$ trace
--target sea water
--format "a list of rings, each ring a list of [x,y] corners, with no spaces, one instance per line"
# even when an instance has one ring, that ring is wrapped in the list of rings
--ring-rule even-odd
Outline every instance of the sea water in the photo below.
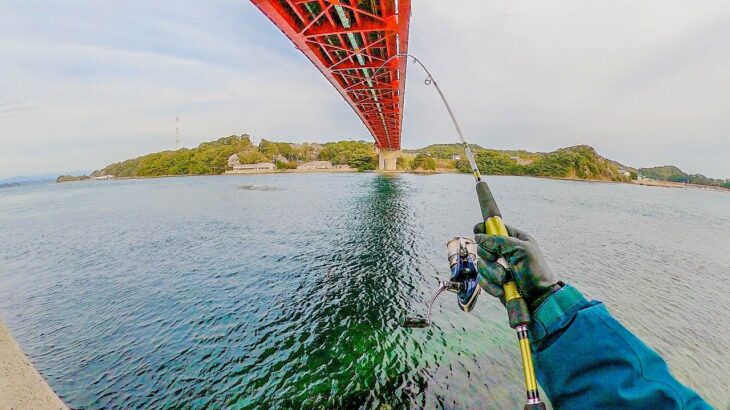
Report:
[[[91,181],[0,189],[0,314],[34,364],[60,396],[73,408],[521,408],[524,392],[516,337],[499,302],[483,293],[473,313],[461,313],[451,293],[435,303],[432,328],[400,329],[398,319],[406,313],[425,314],[425,301],[448,272],[445,243],[455,235],[469,235],[480,216],[471,175],[426,175],[344,174],[288,174]],[[511,177],[488,177],[506,221],[534,235],[555,273],[591,298],[602,300],[619,320],[666,359],[677,378],[699,392],[714,406],[727,407],[730,357],[730,194],[723,192]]]

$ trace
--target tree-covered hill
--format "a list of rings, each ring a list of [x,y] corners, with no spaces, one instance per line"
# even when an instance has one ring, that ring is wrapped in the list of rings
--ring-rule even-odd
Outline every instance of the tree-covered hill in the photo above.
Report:
[[[701,185],[721,186],[726,188],[730,188],[730,180],[726,180],[709,178],[701,174],[687,174],[677,167],[670,165],[661,166],[648,168],[639,168],[638,172],[640,176],[660,181],[664,181],[686,183]]]
[[[617,181],[629,181],[630,177],[620,173],[618,163],[606,159],[598,154],[592,147],[585,145],[564,148],[548,153],[538,153],[521,150],[500,150],[486,149],[476,145],[471,145],[477,163],[482,174],[505,175],[524,175],[598,180]],[[427,155],[439,159],[447,159],[458,158],[455,165],[457,169],[463,172],[471,172],[468,162],[464,154],[463,147],[459,144],[435,144],[419,149],[405,151],[411,154]]]
[[[613,181],[630,181],[630,177],[620,173],[618,167],[610,161],[599,155],[592,147],[585,145],[581,145],[559,149],[548,153],[531,153],[523,151],[500,151],[483,149],[475,151],[475,159],[482,173],[500,175],[523,175]],[[459,169],[465,172],[469,172],[469,165],[465,158],[462,158],[457,165]]]
[[[229,136],[210,142],[201,143],[198,147],[191,149],[184,148],[174,151],[165,151],[153,153],[109,165],[102,169],[94,172],[91,176],[113,175],[117,177],[138,177],[176,175],[191,175],[214,174],[222,173],[229,157],[235,153],[248,153],[253,151],[251,142],[248,136]]]
[[[293,144],[281,142],[274,142],[262,139],[258,146],[253,145],[249,136],[245,135],[224,137],[215,141],[202,143],[198,147],[191,149],[184,148],[174,151],[165,151],[149,154],[109,165],[102,169],[94,172],[91,176],[113,175],[117,177],[147,177],[154,176],[219,174],[225,171],[229,157],[236,153],[241,163],[274,162],[280,168],[296,168],[296,161],[327,160],[332,161],[335,165],[346,164],[358,170],[375,169],[377,162],[373,144],[360,141],[345,141],[322,144]]]

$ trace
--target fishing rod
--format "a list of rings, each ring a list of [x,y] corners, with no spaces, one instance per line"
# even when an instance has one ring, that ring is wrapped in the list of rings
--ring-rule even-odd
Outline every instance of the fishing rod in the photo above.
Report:
[[[445,289],[456,293],[459,307],[466,312],[472,311],[481,288],[478,284],[476,264],[476,243],[470,238],[456,237],[446,245],[452,274],[450,281],[440,281],[439,287],[428,303],[427,317],[406,317],[401,320],[401,327],[421,328],[431,326],[431,312],[434,301]],[[528,329],[531,319],[526,303],[520,294],[510,268],[506,261],[500,257],[498,261],[507,271],[507,279],[504,285],[504,296],[510,327],[516,330],[520,349],[527,400],[524,406],[524,410],[537,410],[546,408],[539,395],[532,356],[528,336]],[[476,192],[487,235],[507,237],[509,235],[494,197],[486,181],[482,177],[471,149],[464,136],[453,112],[441,89],[433,76],[419,59],[409,53],[399,53],[389,58],[373,72],[372,77],[396,57],[412,58],[427,74],[424,84],[434,86],[447,110],[465,152],[476,182]]]

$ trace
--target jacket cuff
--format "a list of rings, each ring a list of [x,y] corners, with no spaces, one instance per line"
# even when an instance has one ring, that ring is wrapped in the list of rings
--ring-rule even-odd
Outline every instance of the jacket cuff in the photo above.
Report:
[[[583,295],[574,287],[570,285],[566,285],[550,296],[536,308],[532,315],[532,322],[529,329],[531,338],[535,346],[553,333],[562,328],[576,312],[590,304]]]

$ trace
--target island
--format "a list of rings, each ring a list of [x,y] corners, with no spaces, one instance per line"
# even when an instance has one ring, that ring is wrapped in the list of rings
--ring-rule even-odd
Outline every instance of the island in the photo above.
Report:
[[[363,141],[342,141],[322,143],[300,143],[278,142],[262,139],[255,145],[248,134],[228,136],[202,143],[197,147],[157,152],[111,164],[86,176],[60,176],[56,182],[63,182],[84,179],[136,178],[193,175],[213,175],[231,173],[317,172],[347,172],[375,170],[378,164],[375,143]],[[593,147],[582,145],[561,148],[551,152],[533,152],[522,150],[498,150],[471,145],[480,171],[486,175],[514,175],[579,180],[637,183],[647,185],[676,186],[694,185],[725,190],[730,189],[730,180],[708,178],[700,174],[688,174],[673,166],[646,168],[634,168],[603,157]],[[462,145],[455,144],[435,144],[417,149],[404,149],[397,161],[397,171],[418,173],[471,172]]]

